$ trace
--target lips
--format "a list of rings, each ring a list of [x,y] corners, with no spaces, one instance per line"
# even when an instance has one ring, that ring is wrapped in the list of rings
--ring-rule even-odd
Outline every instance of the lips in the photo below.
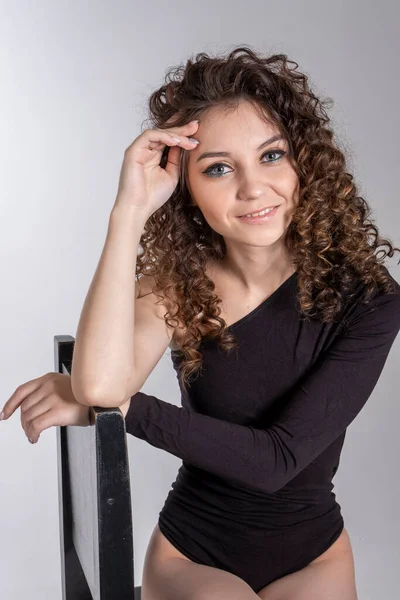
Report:
[[[250,213],[246,213],[238,216],[239,218],[244,216],[247,215],[253,215],[257,213],[262,212],[263,210],[275,208],[275,206],[264,206]],[[276,206],[278,206],[277,204]]]

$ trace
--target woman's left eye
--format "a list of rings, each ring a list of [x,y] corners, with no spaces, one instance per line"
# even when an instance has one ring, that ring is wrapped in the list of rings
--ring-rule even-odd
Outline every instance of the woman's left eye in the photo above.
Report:
[[[268,151],[262,155],[262,159],[265,156],[273,154],[277,154],[280,156],[276,159],[271,161],[265,161],[274,163],[281,159],[286,153],[285,151],[281,150],[270,150]],[[222,167],[229,166],[223,163],[217,163],[213,165],[212,165],[202,172],[207,175],[211,175],[216,173],[215,170],[218,167]],[[223,175],[225,173],[219,173]]]

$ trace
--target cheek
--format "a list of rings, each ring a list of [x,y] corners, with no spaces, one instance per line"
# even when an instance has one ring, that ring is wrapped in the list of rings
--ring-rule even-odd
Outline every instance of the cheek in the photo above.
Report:
[[[218,205],[215,198],[212,203],[205,201],[202,205],[202,210],[205,217],[211,224],[216,223],[221,221],[221,210],[216,209]]]
[[[299,201],[300,187],[299,181],[297,178],[294,187],[294,188],[292,191],[292,200],[294,205],[297,206],[297,205]]]
[[[218,220],[220,217],[221,209],[224,202],[224,194],[218,192],[214,189],[210,190],[210,186],[207,186],[207,184],[202,177],[196,175],[191,177],[189,190],[190,189],[192,197],[207,220]]]
[[[204,180],[202,174],[194,173],[189,171],[186,180],[186,184],[189,191],[192,197],[196,203],[203,211],[203,206],[207,206],[207,194],[205,190],[208,187],[204,184]]]
[[[287,173],[284,180],[284,184],[281,188],[281,194],[286,200],[288,204],[297,204],[299,196],[299,181],[297,175],[291,169],[291,173],[288,175]]]
[[[209,196],[205,197],[203,193],[203,198],[200,198],[198,203],[204,218],[212,229],[213,229],[222,235],[226,232],[226,227],[229,227],[229,208],[224,209],[223,197],[219,203],[219,198],[215,195],[211,197]]]

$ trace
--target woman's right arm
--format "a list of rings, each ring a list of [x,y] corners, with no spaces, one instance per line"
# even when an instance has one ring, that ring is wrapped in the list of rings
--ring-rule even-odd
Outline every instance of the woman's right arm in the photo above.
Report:
[[[135,321],[135,282],[137,254],[141,236],[147,219],[169,199],[177,185],[179,178],[179,159],[182,148],[189,150],[197,146],[188,138],[198,127],[197,121],[167,130],[155,129],[146,130],[126,149],[120,175],[117,197],[110,216],[106,240],[99,263],[87,294],[81,314],[76,336],[71,372],[71,383],[74,396],[81,404],[112,407],[125,404],[129,396],[128,390],[134,389],[148,371],[148,364],[141,364],[136,374],[134,363]],[[153,344],[154,349],[149,364],[155,361],[159,346],[158,333],[161,325],[153,326],[157,340]],[[170,146],[166,166],[160,167],[161,154],[167,145]],[[144,311],[148,318],[140,316],[142,327],[142,338],[146,333],[149,311]],[[154,322],[151,312],[149,321]]]
[[[134,206],[116,205],[110,216],[107,236],[100,260],[85,300],[79,321],[74,348],[71,376],[73,394],[80,403],[89,405],[94,404],[101,406],[104,398],[108,406],[118,406],[126,399],[124,395],[132,375],[134,364],[135,277],[138,248],[146,220],[143,210]]]

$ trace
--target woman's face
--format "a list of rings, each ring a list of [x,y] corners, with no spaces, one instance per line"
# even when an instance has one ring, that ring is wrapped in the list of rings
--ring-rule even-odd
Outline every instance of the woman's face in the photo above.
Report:
[[[199,208],[210,227],[224,237],[227,246],[246,243],[253,246],[264,247],[274,244],[281,239],[291,221],[291,216],[298,201],[299,181],[296,173],[288,158],[289,147],[285,139],[275,140],[260,147],[270,138],[279,134],[277,127],[262,120],[256,111],[249,102],[242,102],[236,110],[225,112],[217,107],[211,109],[204,114],[194,136],[200,142],[196,148],[187,152],[187,182],[193,201]],[[258,211],[263,207],[279,206],[274,216],[262,224],[252,225],[238,218],[241,215]],[[226,156],[214,156],[218,152],[225,152]],[[214,154],[203,157],[204,153]]]

